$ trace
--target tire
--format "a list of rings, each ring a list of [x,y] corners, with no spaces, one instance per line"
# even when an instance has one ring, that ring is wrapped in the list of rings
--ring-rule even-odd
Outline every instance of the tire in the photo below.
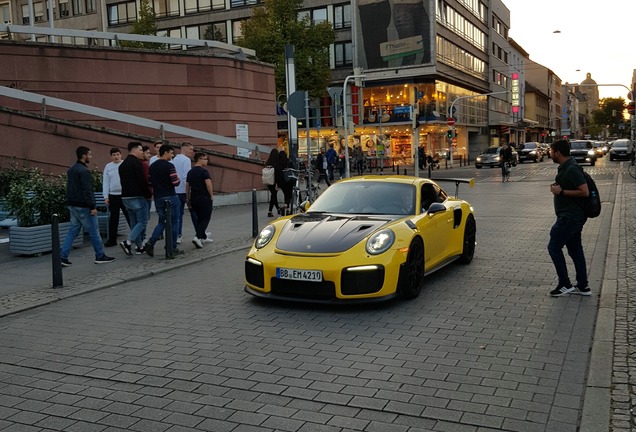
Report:
[[[595,166],[596,161],[592,161],[591,163],[590,161],[590,166],[593,166],[591,167]]]
[[[475,168],[478,169],[482,169],[482,165],[475,165]]]
[[[424,246],[421,238],[414,238],[410,245],[406,261],[400,268],[400,274],[398,282],[398,294],[405,299],[412,299],[418,296],[421,290],[424,273]]]
[[[610,157],[610,161],[614,161],[614,158],[611,154]]]
[[[467,219],[466,224],[464,231],[463,248],[462,253],[458,261],[462,264],[469,264],[473,259],[476,246],[476,224],[473,215],[469,215]]]

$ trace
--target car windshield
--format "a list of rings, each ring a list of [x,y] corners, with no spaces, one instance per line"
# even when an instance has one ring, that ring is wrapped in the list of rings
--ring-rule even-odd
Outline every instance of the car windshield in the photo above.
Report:
[[[537,148],[537,144],[532,142],[528,143],[526,143],[521,145],[520,149],[535,149]]]
[[[348,214],[369,214],[410,215],[414,214],[415,204],[415,185],[382,181],[347,181],[334,184],[321,194],[311,206],[308,212],[318,212]]]
[[[612,147],[615,148],[627,148],[628,141],[615,141]]]
[[[499,147],[489,147],[482,153],[485,154],[497,154],[499,151]]]
[[[572,141],[570,144],[571,149],[575,149],[579,150],[584,149],[588,149],[592,148],[592,146],[591,142],[587,141]]]

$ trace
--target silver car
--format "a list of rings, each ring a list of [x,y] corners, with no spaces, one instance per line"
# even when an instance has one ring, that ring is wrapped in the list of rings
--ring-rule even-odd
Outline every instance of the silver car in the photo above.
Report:
[[[633,147],[632,142],[628,139],[618,139],[613,142],[610,152],[609,150],[610,156],[610,161],[614,160],[619,159],[629,160]]]
[[[476,158],[475,163],[475,168],[480,169],[484,166],[491,167],[501,167],[502,163],[499,154],[502,147],[489,147],[481,154]],[[519,158],[517,151],[511,147],[513,159],[511,165],[516,166],[517,165]]]

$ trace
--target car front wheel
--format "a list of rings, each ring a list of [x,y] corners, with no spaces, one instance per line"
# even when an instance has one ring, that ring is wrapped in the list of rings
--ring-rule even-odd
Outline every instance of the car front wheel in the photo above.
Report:
[[[421,290],[424,272],[424,246],[420,238],[415,238],[411,243],[406,261],[401,267],[398,283],[398,293],[405,299],[412,299],[418,296]]]

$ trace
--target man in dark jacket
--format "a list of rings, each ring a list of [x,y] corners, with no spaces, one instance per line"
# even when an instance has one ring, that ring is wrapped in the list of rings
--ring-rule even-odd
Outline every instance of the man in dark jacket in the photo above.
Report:
[[[126,240],[119,243],[121,247],[127,255],[132,255],[132,244],[135,243],[137,248],[137,252],[140,253],[144,250],[142,246],[143,237],[142,233],[144,232],[149,219],[149,209],[148,201],[152,196],[142,162],[144,158],[143,145],[139,142],[133,141],[128,144],[129,156],[119,165],[119,172],[122,189],[122,200],[124,205],[128,211],[130,219],[131,230]]]
[[[62,266],[69,267],[73,264],[68,259],[74,240],[83,229],[87,231],[95,252],[95,264],[110,263],[116,259],[104,254],[102,241],[99,232],[94,194],[91,174],[87,166],[92,156],[90,148],[81,146],[76,149],[77,162],[67,170],[67,201],[71,219],[71,226],[61,249],[61,256]]]

